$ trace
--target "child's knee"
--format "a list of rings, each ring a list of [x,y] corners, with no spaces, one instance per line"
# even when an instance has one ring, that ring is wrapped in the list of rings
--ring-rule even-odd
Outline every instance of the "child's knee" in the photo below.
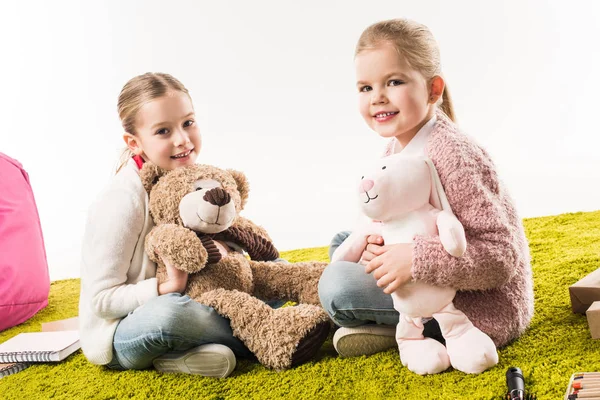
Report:
[[[340,232],[339,232],[335,235],[334,236],[331,241],[330,246],[338,246],[346,240],[347,238],[351,233],[350,231],[342,231]]]
[[[350,231],[344,231],[337,233],[332,239],[330,243],[329,250],[329,258],[331,259],[332,256],[335,251],[348,237],[351,233]]]
[[[153,321],[159,326],[158,329],[165,328],[182,322],[182,318],[186,315],[187,304],[194,301],[189,296],[176,293],[169,293],[159,296],[143,305],[140,311],[151,316]]]
[[[211,326],[220,323],[223,318],[212,308],[199,303],[187,296],[183,296],[175,294],[159,296],[163,298],[155,304],[150,311],[153,315],[154,329],[160,332],[168,332],[173,334],[182,335],[189,330],[193,331],[206,326]]]
[[[331,264],[326,267],[321,276],[319,281],[318,288],[319,297],[323,307],[329,312],[334,308],[336,303],[343,302],[343,298],[350,297],[352,296],[352,292],[351,285],[347,285],[349,277],[348,272],[348,268],[351,263],[343,261],[339,261]]]

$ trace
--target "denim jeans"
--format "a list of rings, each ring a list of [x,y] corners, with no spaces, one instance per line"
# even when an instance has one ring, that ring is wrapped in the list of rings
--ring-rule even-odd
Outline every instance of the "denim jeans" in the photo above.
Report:
[[[133,311],[120,321],[115,332],[113,342],[113,359],[107,366],[112,369],[122,370],[127,369],[144,369],[152,366],[153,359],[173,351],[184,351],[203,344],[214,343],[222,344],[230,348],[236,356],[250,357],[251,353],[241,341],[233,336],[229,320],[221,316],[212,308],[201,304],[193,300],[189,296],[176,293],[171,293],[156,297]]]
[[[219,315],[213,308],[197,303],[188,296],[177,293],[171,293],[156,297],[130,313],[119,322],[113,340],[113,358],[107,366],[112,369],[122,370],[131,369],[145,369],[151,366],[154,359],[171,351],[184,351],[204,344],[215,343],[227,346],[239,357],[253,358],[252,354],[242,342],[233,335],[229,320]],[[285,304],[286,300],[275,299],[266,302],[271,308],[278,308]],[[279,258],[273,261],[288,263],[283,259]]]
[[[327,266],[320,279],[318,288],[321,304],[330,317],[338,326],[347,327],[354,327],[370,323],[374,323],[393,326],[397,325],[399,321],[399,313],[394,308],[391,295],[385,294],[382,289],[376,285],[376,281],[372,275],[365,273],[364,266],[360,264],[346,261],[337,261]],[[330,245],[329,252],[330,259],[334,252],[352,232],[344,231],[335,235]],[[434,320],[425,323],[424,336],[437,338],[440,334],[438,323]]]

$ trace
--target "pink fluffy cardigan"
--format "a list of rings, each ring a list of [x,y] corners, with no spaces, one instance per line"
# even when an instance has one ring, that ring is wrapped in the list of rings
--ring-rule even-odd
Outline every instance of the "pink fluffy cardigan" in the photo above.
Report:
[[[414,243],[412,274],[414,279],[440,286],[449,286],[458,289],[454,302],[456,307],[464,312],[475,325],[490,336],[497,346],[502,346],[519,336],[527,327],[533,315],[533,289],[529,250],[522,223],[507,191],[499,179],[494,165],[487,152],[458,130],[457,126],[442,113],[438,111],[437,120],[427,142],[426,151],[436,167],[453,212],[463,225],[467,240],[467,251],[462,257],[456,258],[448,254],[441,245],[439,237],[429,236],[415,236]],[[389,155],[393,150],[393,139],[387,146],[385,154]]]

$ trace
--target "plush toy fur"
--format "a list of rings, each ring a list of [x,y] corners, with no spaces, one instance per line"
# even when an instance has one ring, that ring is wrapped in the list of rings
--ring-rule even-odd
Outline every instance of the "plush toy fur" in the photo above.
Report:
[[[317,262],[287,263],[268,261],[278,258],[278,253],[265,230],[239,215],[248,197],[248,184],[243,172],[224,170],[208,165],[196,165],[165,171],[147,162],[139,173],[149,196],[149,209],[156,225],[146,237],[146,249],[150,258],[158,264],[157,277],[160,283],[168,279],[163,260],[189,273],[186,294],[203,304],[213,307],[222,315],[230,319],[233,332],[254,354],[261,363],[270,368],[281,370],[297,365],[308,360],[325,340],[330,326],[328,316],[321,308],[317,291],[318,281],[326,263]],[[222,240],[233,248],[246,250],[252,260],[247,259],[241,252],[233,251],[222,258],[213,241]],[[262,301],[275,298],[287,299],[303,303],[296,306],[273,309]]]
[[[415,235],[439,235],[443,246],[447,252],[456,257],[462,256],[466,249],[466,239],[462,225],[452,213],[436,171],[430,160],[421,157],[405,156],[400,153],[378,160],[375,167],[363,176],[359,185],[359,197],[361,210],[370,220],[356,230],[336,251],[332,260],[358,261],[367,244],[366,237],[371,234],[378,234],[382,236],[386,245],[398,243],[411,243]],[[392,294],[394,305],[401,315],[396,336],[402,363],[414,372],[422,375],[441,372],[450,366],[467,373],[479,373],[498,363],[498,357],[494,343],[487,335],[473,325],[466,315],[454,307],[452,301],[456,293],[455,289],[447,287],[436,287],[423,282],[413,281],[402,286]],[[445,347],[436,340],[423,337],[423,317],[432,317],[437,319],[446,342]]]

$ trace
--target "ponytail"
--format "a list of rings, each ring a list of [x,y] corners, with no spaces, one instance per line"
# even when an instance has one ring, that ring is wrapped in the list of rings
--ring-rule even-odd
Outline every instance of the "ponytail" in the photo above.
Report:
[[[442,97],[442,102],[440,106],[440,108],[444,113],[451,121],[456,122],[455,114],[451,96],[450,95],[447,84],[445,86]]]
[[[127,147],[125,147],[122,151],[121,155],[119,158],[118,166],[116,169],[115,174],[119,172],[127,163],[134,155],[132,151]]]

